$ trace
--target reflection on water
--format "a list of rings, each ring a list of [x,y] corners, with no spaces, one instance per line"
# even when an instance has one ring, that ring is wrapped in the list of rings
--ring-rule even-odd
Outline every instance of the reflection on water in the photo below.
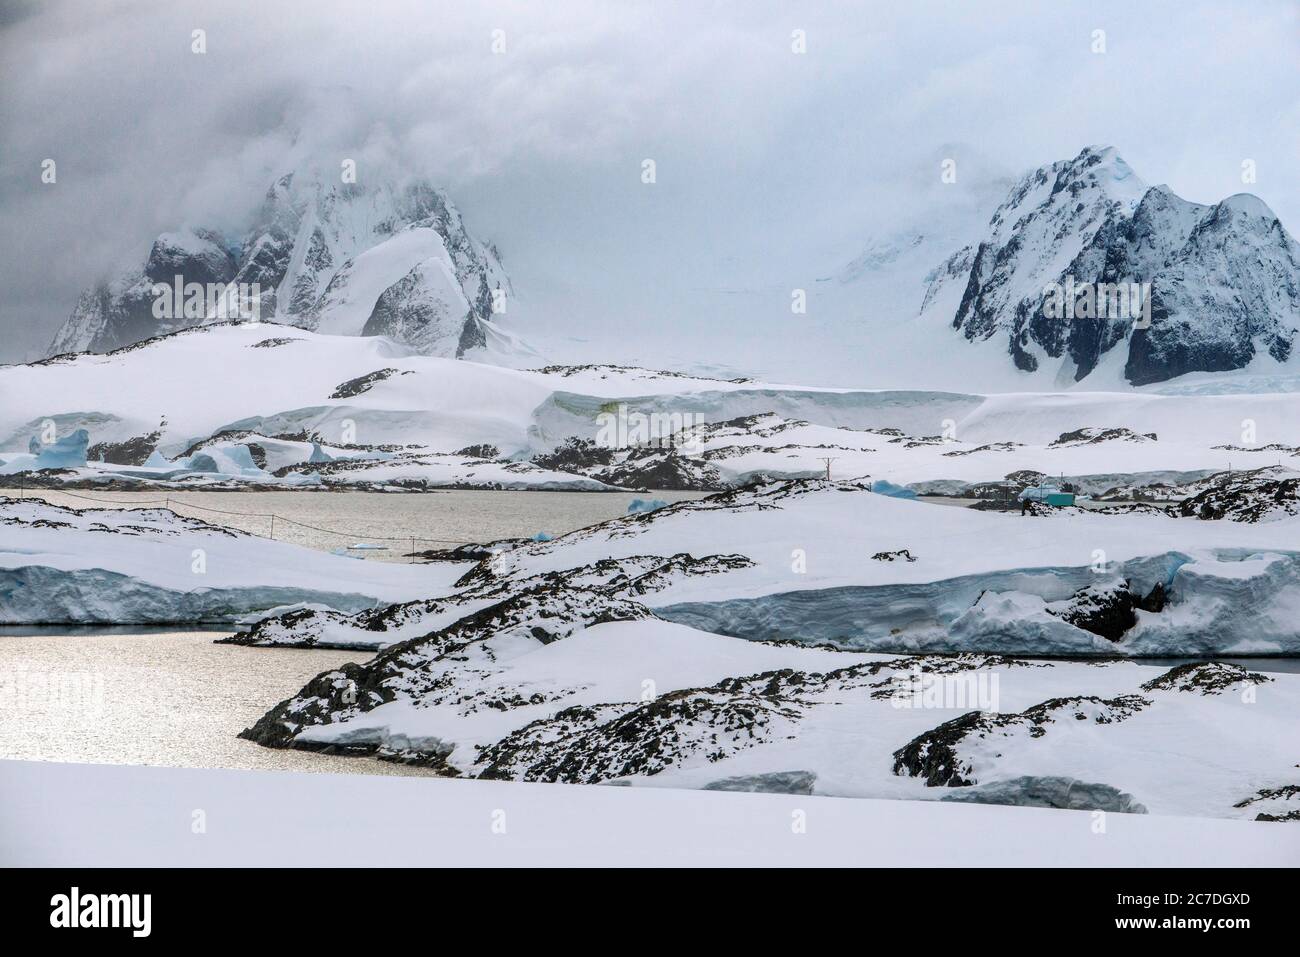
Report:
[[[672,502],[703,497],[703,493],[677,492],[632,493],[450,490],[420,493],[338,492],[315,491],[229,492],[170,491],[132,492],[27,490],[26,497],[38,497],[57,505],[77,508],[170,507],[179,514],[269,537],[327,551],[361,543],[384,545],[385,549],[351,553],[369,560],[405,561],[413,537],[419,551],[514,537],[532,537],[541,531],[554,536],[626,514],[628,503],[636,497],[652,497]]]
[[[20,635],[0,631],[0,758],[206,768],[259,769],[409,775],[428,772],[372,760],[264,748],[235,736],[273,706],[298,691],[313,676],[345,662],[365,660],[368,653],[306,649],[260,649],[212,644],[215,634],[166,632],[123,634],[72,634],[61,628],[61,634]]]

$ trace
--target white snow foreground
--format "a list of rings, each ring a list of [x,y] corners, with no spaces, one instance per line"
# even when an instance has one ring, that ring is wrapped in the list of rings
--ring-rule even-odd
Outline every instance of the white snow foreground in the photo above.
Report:
[[[828,389],[693,377],[608,366],[556,367],[527,371],[422,355],[388,338],[321,335],[291,326],[243,322],[188,330],[103,355],[82,354],[0,369],[0,475],[43,468],[37,452],[87,430],[86,462],[46,454],[49,481],[114,481],[139,484],[466,486],[524,488],[682,487],[712,490],[763,478],[800,478],[825,474],[824,458],[834,458],[833,475],[955,490],[1020,472],[1095,478],[1079,483],[1090,492],[1158,482],[1182,483],[1212,472],[1292,462],[1300,447],[1300,392],[1265,395],[1162,395],[1151,393],[976,394]],[[682,449],[639,448],[641,423],[684,424]],[[625,448],[608,447],[611,433],[629,441]],[[215,364],[223,370],[220,377],[200,374]]]
[[[36,501],[0,497],[0,624],[232,622],[306,604],[353,612],[407,599],[450,584],[457,566],[360,562],[239,532],[160,509],[69,509]]]
[[[1300,862],[1300,829],[1233,821],[1110,814],[1099,832],[1093,813],[897,801],[843,801],[814,796],[764,795],[343,775],[106,766],[2,761],[0,779],[8,812],[0,821],[0,857],[13,866],[485,866],[791,866],[1293,866]],[[189,828],[158,828],[179,807],[202,807],[221,826],[220,839],[191,835]],[[342,821],[353,840],[337,840]]]

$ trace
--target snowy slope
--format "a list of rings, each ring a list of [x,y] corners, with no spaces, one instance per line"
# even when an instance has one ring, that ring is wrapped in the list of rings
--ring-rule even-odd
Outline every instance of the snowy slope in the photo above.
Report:
[[[832,389],[691,377],[618,366],[548,367],[532,371],[420,355],[386,337],[323,336],[292,327],[264,323],[219,325],[189,330],[108,355],[84,355],[0,368],[0,461],[0,472],[18,470],[33,441],[43,442],[51,422],[59,439],[86,428],[92,450],[114,462],[142,465],[152,450],[171,460],[211,444],[280,449],[266,471],[313,472],[309,437],[355,465],[329,467],[338,481],[424,481],[430,484],[596,483],[658,488],[675,474],[691,479],[684,487],[711,489],[760,477],[806,477],[825,473],[824,458],[831,456],[833,477],[886,479],[897,484],[993,482],[1025,469],[1051,476],[1113,476],[1113,486],[1143,472],[1162,482],[1173,472],[1206,472],[1300,461],[1300,392],[1226,393],[1211,387],[1189,394],[1094,392],[1000,394]],[[654,450],[608,449],[606,456],[574,456],[565,451],[572,441],[594,442],[610,415],[678,417],[699,449],[673,463]],[[1063,443],[1062,436],[1084,429],[1115,430],[1115,438]],[[457,454],[477,446],[494,446],[496,465]],[[519,461],[534,458],[551,474],[543,476]],[[222,375],[200,374],[216,364]]]
[[[433,228],[418,227],[406,229],[346,262],[334,276],[310,313],[310,326],[324,335],[360,335],[380,296],[419,265],[434,259],[450,272],[450,260],[441,238]],[[458,319],[462,327],[470,305],[459,294],[460,315],[445,317],[450,320]]]
[[[807,795],[768,795],[430,779],[415,781],[393,777],[86,765],[0,761],[0,779],[10,807],[22,810],[24,827],[0,830],[0,855],[16,866],[99,867],[156,866],[481,866],[485,863],[525,866],[803,866],[1199,866],[1288,867],[1300,862],[1300,829],[1235,821],[1140,815],[1109,815],[1105,835],[1095,833],[1091,812],[888,801],[846,801]],[[159,832],[158,822],[176,807],[194,804],[222,823],[221,840],[198,840],[182,827]],[[353,840],[336,840],[343,821]],[[791,828],[800,817],[807,823],[801,834]],[[263,813],[248,814],[250,803]]]

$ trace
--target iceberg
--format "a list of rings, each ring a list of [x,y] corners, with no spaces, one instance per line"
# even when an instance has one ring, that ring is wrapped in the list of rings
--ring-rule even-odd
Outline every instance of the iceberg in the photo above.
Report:
[[[872,492],[890,497],[904,499],[915,499],[919,496],[916,491],[890,482],[882,479],[874,482],[871,487]]]
[[[84,429],[79,429],[48,445],[43,445],[33,436],[28,443],[29,453],[17,455],[5,461],[0,459],[0,471],[9,474],[46,469],[73,469],[86,467],[87,461],[87,452],[89,445],[89,432]]]
[[[178,460],[176,465],[183,465],[188,471],[226,475],[252,477],[261,477],[267,474],[255,464],[248,446],[240,444],[222,447],[210,447],[204,451],[196,453],[187,460]]]
[[[41,448],[36,457],[34,468],[38,469],[57,468],[80,468],[87,464],[87,451],[89,444],[89,432],[84,429],[79,429],[69,435]]]

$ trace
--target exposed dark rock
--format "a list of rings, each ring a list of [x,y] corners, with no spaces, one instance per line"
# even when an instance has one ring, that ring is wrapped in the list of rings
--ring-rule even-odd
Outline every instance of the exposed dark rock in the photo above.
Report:
[[[145,435],[137,436],[118,443],[98,443],[89,447],[87,453],[87,461],[101,461],[113,464],[135,466],[142,466],[154,450],[161,435],[161,431],[155,431]]]
[[[1300,785],[1286,785],[1281,787],[1260,789],[1256,794],[1235,804],[1235,808],[1246,808],[1258,803],[1274,803],[1287,804],[1294,799],[1300,804]],[[1254,820],[1259,821],[1279,822],[1300,821],[1300,806],[1294,809],[1282,811],[1278,813],[1266,812],[1258,812]]]
[[[1136,608],[1157,613],[1163,609],[1166,599],[1163,583],[1157,583],[1146,597],[1131,591],[1131,581],[1125,580],[1117,583],[1095,584],[1078,590],[1068,601],[1049,604],[1046,611],[1079,628],[1117,643],[1128,630],[1137,623]]]
[[[387,379],[393,375],[398,374],[398,370],[391,368],[384,368],[347,381],[337,386],[334,392],[330,395],[331,399],[351,398],[366,392],[376,383]]]
[[[1247,684],[1264,684],[1273,680],[1262,674],[1248,671],[1240,665],[1219,662],[1189,662],[1175,667],[1164,674],[1141,685],[1143,691],[1195,691],[1203,695],[1217,695],[1229,690],[1236,690]]]
[[[1063,433],[1048,446],[1057,447],[1077,445],[1094,444],[1110,441],[1147,442],[1157,440],[1157,433],[1137,433],[1127,428],[1093,428],[1089,427]]]
[[[781,736],[789,736],[803,711],[796,705],[765,696],[714,692],[710,688],[670,692],[646,703],[630,706],[573,707],[528,725],[486,749],[480,757],[483,778],[576,783],[594,783],[630,775],[652,775],[701,754],[713,762]]]
[[[592,439],[570,437],[565,443],[548,453],[542,453],[532,457],[533,463],[543,468],[585,474],[587,470],[609,465],[614,461],[615,453],[613,449],[597,445]]]
[[[1177,515],[1205,520],[1227,520],[1251,523],[1300,514],[1300,477],[1276,477],[1276,469],[1261,469],[1252,471],[1222,474],[1210,485],[1174,506]]]
[[[454,454],[461,456],[488,459],[495,459],[499,457],[500,452],[497,446],[489,444],[479,444],[469,446],[458,451]]]
[[[1139,695],[1123,695],[1112,699],[1089,696],[1051,699],[1016,714],[991,714],[974,711],[948,721],[917,737],[894,753],[894,774],[924,778],[927,786],[961,787],[978,783],[970,760],[962,755],[962,745],[969,739],[980,739],[997,736],[1006,737],[1009,733],[1024,730],[1031,739],[1043,737],[1055,721],[1063,719],[1090,720],[1099,725],[1121,722],[1152,703]]]
[[[883,551],[872,554],[872,559],[878,561],[887,561],[891,562],[899,560],[903,560],[907,562],[915,562],[916,559],[907,548],[893,551]]]

